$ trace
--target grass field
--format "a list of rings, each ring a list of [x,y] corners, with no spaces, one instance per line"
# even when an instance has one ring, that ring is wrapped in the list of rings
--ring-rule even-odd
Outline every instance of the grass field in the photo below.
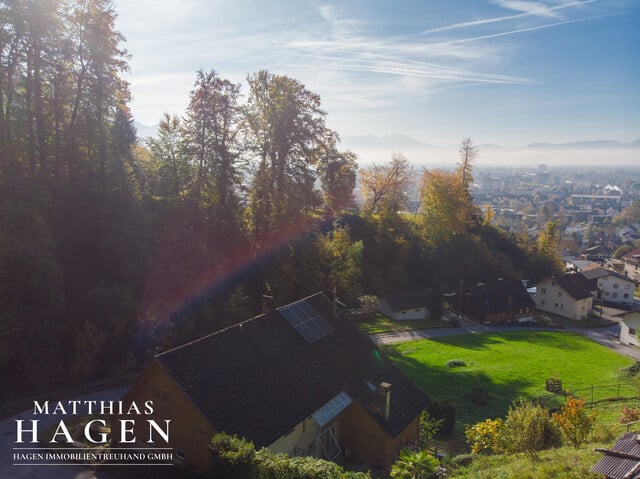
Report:
[[[511,403],[520,399],[530,399],[548,394],[545,390],[545,380],[553,376],[561,379],[565,390],[577,390],[593,385],[611,384],[618,381],[618,370],[634,362],[580,335],[561,332],[533,332],[523,331],[446,337],[432,340],[424,340],[386,346],[385,350],[401,369],[433,398],[450,400],[457,408],[457,429],[458,434],[462,432],[465,424],[473,424],[487,418],[504,417]],[[470,402],[470,392],[477,385],[488,391],[488,402],[486,406],[476,406]],[[462,359],[467,366],[447,368],[444,363],[452,359]],[[627,393],[632,392],[623,386]]]
[[[377,314],[375,318],[371,320],[359,322],[356,323],[357,327],[365,334],[375,334],[398,331],[403,331],[451,327],[451,324],[441,320],[432,319],[418,320],[409,320],[395,321],[382,315]]]

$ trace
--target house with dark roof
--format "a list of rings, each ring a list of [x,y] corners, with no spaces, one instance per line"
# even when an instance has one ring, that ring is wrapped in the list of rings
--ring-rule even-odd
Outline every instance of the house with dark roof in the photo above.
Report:
[[[415,290],[411,291],[402,291],[386,294],[380,302],[379,307],[380,313],[394,320],[412,320],[429,319],[431,316],[431,292],[427,290]]]
[[[640,479],[640,438],[637,433],[631,432],[621,437],[611,449],[596,449],[605,454],[603,458],[598,461],[591,470],[593,472],[603,474],[606,479]]]
[[[610,303],[621,304],[632,306],[634,303],[634,298],[635,284],[631,279],[624,275],[604,268],[599,267],[581,271],[586,278],[595,282],[597,299]]]
[[[621,259],[625,262],[624,268],[625,274],[635,282],[640,284],[640,248],[639,248],[632,251],[625,255],[623,255]]]
[[[580,273],[571,273],[560,276],[556,276],[543,280],[536,285],[535,303],[540,310],[556,314],[571,319],[579,320],[586,319],[592,307],[593,301],[593,282]]]
[[[153,401],[155,418],[172,420],[169,446],[179,460],[200,469],[206,469],[209,462],[208,443],[214,433],[224,432],[246,438],[259,448],[266,447],[275,452],[337,460],[342,458],[379,467],[390,467],[402,448],[417,439],[420,412],[428,405],[428,397],[361,333],[350,322],[335,315],[332,302],[322,294],[316,294],[155,356],[140,378],[124,398],[125,403]],[[112,437],[119,438],[119,432],[112,429]],[[145,437],[142,431],[135,437]]]
[[[465,289],[462,293],[462,299],[456,294],[454,298],[456,309],[459,305],[464,313],[479,322],[486,324],[493,324],[512,321],[524,317],[532,315],[533,310],[536,306],[522,282],[517,280],[501,280],[496,282],[486,283],[480,283],[473,287]]]

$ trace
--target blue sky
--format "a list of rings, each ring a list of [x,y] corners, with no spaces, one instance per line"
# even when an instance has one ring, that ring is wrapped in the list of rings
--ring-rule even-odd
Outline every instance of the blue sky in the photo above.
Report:
[[[247,74],[264,68],[296,78],[321,96],[329,125],[343,136],[404,134],[435,145],[455,145],[464,137],[472,137],[477,144],[487,143],[516,146],[538,141],[565,142],[606,138],[625,142],[640,139],[640,0],[355,0],[335,2],[292,0],[269,2],[258,0],[219,1],[215,0],[116,0],[119,27],[131,56],[129,78],[133,95],[132,110],[137,120],[148,125],[157,123],[163,112],[183,114],[198,69],[215,69],[222,76],[244,85]]]

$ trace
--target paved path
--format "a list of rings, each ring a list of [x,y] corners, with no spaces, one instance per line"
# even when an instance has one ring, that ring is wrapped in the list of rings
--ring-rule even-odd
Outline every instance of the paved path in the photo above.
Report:
[[[33,419],[33,411],[29,410],[4,421],[0,422],[0,479],[108,479],[112,477],[103,471],[95,472],[85,465],[61,466],[13,466],[12,454],[16,438],[16,420],[20,419],[27,420]],[[119,400],[128,390],[130,386],[126,386],[87,395],[73,399],[78,400]],[[60,415],[50,415],[48,416],[40,416],[39,430],[45,430],[51,427],[65,417]]]

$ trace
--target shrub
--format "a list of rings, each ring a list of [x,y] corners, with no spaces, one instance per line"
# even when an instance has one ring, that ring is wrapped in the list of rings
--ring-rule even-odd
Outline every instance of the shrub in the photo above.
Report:
[[[427,410],[423,410],[420,416],[419,425],[419,432],[417,444],[420,449],[426,448],[428,444],[439,431],[444,421],[443,419],[437,419],[430,415]]]
[[[560,437],[560,433],[556,424],[549,414],[549,410],[539,404],[535,404],[528,402],[523,402],[515,406],[511,406],[507,415],[504,426],[504,439],[506,447],[509,452],[525,452],[536,457],[537,451],[559,446],[561,444]]]
[[[621,411],[621,416],[619,420],[620,424],[626,424],[640,420],[640,409],[636,408],[631,408],[627,406],[624,406]]]
[[[471,448],[472,454],[480,454],[484,453],[497,454],[503,452],[505,448],[503,439],[504,431],[504,421],[500,418],[495,419],[487,419],[472,426],[467,427],[465,431],[466,438]]]
[[[310,457],[290,457],[285,454],[275,454],[266,448],[256,451],[253,444],[246,440],[224,434],[216,434],[212,439],[210,445],[211,456],[210,477],[216,479],[253,479],[257,477],[265,479],[370,479],[369,473],[345,471],[336,463]]]
[[[435,473],[438,466],[438,461],[425,450],[419,451],[412,451],[404,449],[400,453],[398,460],[393,465],[390,472],[390,477],[394,479],[431,479]]]
[[[464,360],[460,359],[451,359],[445,363],[445,366],[450,368],[457,367],[462,367],[466,366],[466,362]]]
[[[253,443],[237,437],[225,434],[217,434],[212,437],[209,448],[211,453],[210,469],[211,477],[215,479],[223,479],[231,477],[248,478],[255,476],[255,449]]]
[[[466,466],[471,464],[473,460],[473,455],[471,454],[459,454],[461,455],[457,455],[452,459],[452,463],[457,466]]]
[[[568,396],[565,404],[562,408],[560,412],[553,414],[553,419],[558,426],[565,441],[577,448],[582,443],[586,441],[593,428],[597,414],[596,411],[587,412],[585,408],[585,401],[582,399],[578,399]]]
[[[456,413],[455,407],[451,402],[447,401],[433,400],[427,409],[428,413],[437,420],[442,420],[439,431],[442,434],[450,434],[453,430],[455,425]]]

